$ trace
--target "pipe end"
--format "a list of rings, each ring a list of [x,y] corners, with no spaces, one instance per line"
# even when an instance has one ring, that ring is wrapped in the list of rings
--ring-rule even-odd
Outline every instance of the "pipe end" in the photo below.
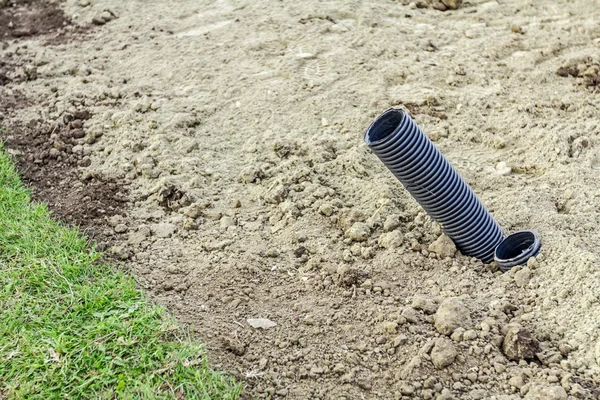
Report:
[[[540,236],[536,231],[530,230],[523,230],[512,234],[507,237],[496,247],[494,259],[502,272],[507,272],[514,266],[526,264],[530,257],[538,256],[541,246],[541,240]]]
[[[405,116],[405,112],[401,109],[389,108],[373,121],[365,133],[364,138],[365,143],[369,146],[378,144],[383,142],[394,134],[399,130]]]

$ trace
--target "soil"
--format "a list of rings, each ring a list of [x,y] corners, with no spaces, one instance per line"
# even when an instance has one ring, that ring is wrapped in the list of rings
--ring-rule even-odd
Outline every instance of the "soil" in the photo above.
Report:
[[[419,1],[415,2],[334,0],[330,2],[200,1],[184,0],[171,5],[160,1],[70,0],[61,5],[69,29],[68,40],[53,42],[54,30],[36,37],[0,39],[0,104],[7,143],[36,192],[60,217],[94,230],[155,301],[165,305],[205,343],[213,366],[243,380],[247,398],[447,399],[600,398],[600,340],[598,282],[600,156],[598,149],[600,104],[597,100],[600,38],[600,9],[594,1]],[[455,252],[440,238],[440,230],[361,141],[364,130],[380,112],[392,106],[405,108],[465,178],[507,233],[532,228],[542,234],[542,254],[507,273]],[[94,25],[84,37],[75,33]]]

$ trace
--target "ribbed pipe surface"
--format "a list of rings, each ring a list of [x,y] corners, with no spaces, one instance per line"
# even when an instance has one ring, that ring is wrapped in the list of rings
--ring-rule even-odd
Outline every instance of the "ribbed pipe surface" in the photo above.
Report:
[[[365,134],[365,142],[434,220],[440,224],[444,233],[449,236],[464,255],[475,257],[486,263],[493,261],[495,249],[503,238],[502,230],[475,194],[448,161],[409,116],[401,109],[389,109],[374,121]]]

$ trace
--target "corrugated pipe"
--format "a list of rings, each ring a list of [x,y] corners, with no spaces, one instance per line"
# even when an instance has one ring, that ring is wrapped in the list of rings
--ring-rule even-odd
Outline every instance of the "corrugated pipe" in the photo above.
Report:
[[[477,258],[486,263],[494,261],[495,251],[504,238],[502,230],[472,190],[448,161],[415,123],[407,113],[400,109],[389,109],[377,118],[366,131],[364,138],[367,145],[389,169],[432,218],[440,224],[443,232],[453,240],[459,250],[465,255]],[[535,253],[528,256],[512,249],[510,242],[500,256],[510,258],[509,263],[513,263],[517,257],[517,263],[522,263],[522,258],[536,255],[539,250],[539,246],[535,249],[520,249]],[[508,258],[501,258],[496,260],[499,265]],[[528,244],[531,236],[525,235],[522,239],[526,236]],[[506,265],[506,270],[513,266]]]

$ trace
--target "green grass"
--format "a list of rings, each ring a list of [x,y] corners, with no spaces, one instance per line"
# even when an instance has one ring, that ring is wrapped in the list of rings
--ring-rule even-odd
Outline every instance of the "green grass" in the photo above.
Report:
[[[136,287],[133,279],[124,273],[100,261],[100,256],[78,232],[52,221],[45,206],[31,203],[28,190],[23,187],[13,164],[0,146],[0,397],[24,399],[236,399],[242,387],[226,375],[212,371],[208,366],[203,348],[186,334],[163,309],[148,302]]]

